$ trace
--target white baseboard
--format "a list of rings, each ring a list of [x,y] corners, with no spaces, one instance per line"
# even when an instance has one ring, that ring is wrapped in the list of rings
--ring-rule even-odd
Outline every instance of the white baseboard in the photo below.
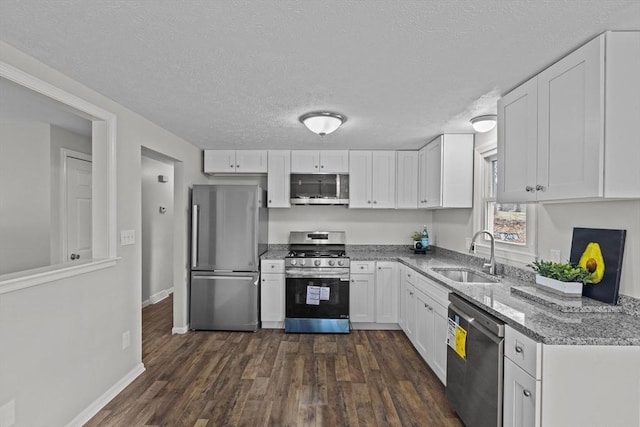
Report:
[[[144,308],[150,305],[155,304],[165,299],[170,295],[173,293],[173,288],[169,288],[169,289],[162,290],[159,292],[149,297],[149,299],[142,301],[142,308]]]
[[[284,321],[262,321],[262,323],[261,327],[264,329],[284,329]]]
[[[179,327],[173,327],[172,330],[172,334],[184,334],[188,332],[189,330],[189,325],[185,325],[187,326]]]
[[[351,326],[353,330],[401,330],[401,327],[396,323],[384,323],[362,322],[351,322]]]
[[[109,389],[72,420],[66,427],[79,427],[85,424],[112,400],[116,396],[122,391],[140,375],[145,371],[144,363],[140,363]]]

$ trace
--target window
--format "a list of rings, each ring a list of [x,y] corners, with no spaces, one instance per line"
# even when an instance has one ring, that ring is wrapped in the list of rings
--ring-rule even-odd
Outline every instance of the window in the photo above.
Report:
[[[474,232],[481,230],[489,230],[494,235],[496,246],[496,256],[503,261],[510,260],[522,263],[530,262],[531,258],[535,253],[535,236],[536,204],[508,203],[497,203],[498,179],[498,167],[496,141],[494,140],[481,147],[476,148],[475,200],[474,207]],[[479,253],[488,253],[489,237],[485,235],[483,239],[477,239]]]
[[[485,157],[485,174],[486,178],[483,190],[483,222],[484,228],[492,232],[496,241],[508,244],[526,246],[527,240],[527,205],[514,203],[510,204],[496,202],[497,188],[497,171],[498,163],[496,154]]]

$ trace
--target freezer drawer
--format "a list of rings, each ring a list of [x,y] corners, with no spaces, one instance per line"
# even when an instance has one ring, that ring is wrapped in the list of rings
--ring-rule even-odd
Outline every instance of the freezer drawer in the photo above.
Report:
[[[201,272],[194,272],[191,277],[190,310],[190,328],[196,330],[222,330],[255,331],[259,328],[259,273],[219,275]]]

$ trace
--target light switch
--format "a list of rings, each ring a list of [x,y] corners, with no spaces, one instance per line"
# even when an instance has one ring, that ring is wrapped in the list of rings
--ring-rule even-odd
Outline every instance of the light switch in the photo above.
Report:
[[[135,230],[121,230],[120,233],[120,242],[121,246],[130,245],[136,244],[135,243]]]

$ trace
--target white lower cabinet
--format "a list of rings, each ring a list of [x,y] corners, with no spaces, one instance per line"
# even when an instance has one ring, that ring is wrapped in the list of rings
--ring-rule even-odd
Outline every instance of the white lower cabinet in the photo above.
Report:
[[[404,321],[403,330],[418,352],[440,380],[446,386],[446,344],[448,292],[445,288],[409,268],[405,268],[402,277],[402,301],[400,305]]]
[[[398,323],[399,299],[399,264],[394,261],[352,261],[350,269],[350,294],[349,298],[350,310],[350,322],[355,323],[372,323],[393,325]],[[359,327],[376,328],[372,325],[360,325]]]
[[[349,315],[351,323],[368,322],[374,322],[375,318],[375,275],[371,274],[351,274],[350,278],[349,299],[350,310]]]
[[[538,398],[541,382],[530,375],[508,358],[504,358],[504,376],[503,427],[540,427],[539,406],[540,402]]]
[[[375,321],[378,323],[398,323],[399,296],[398,279],[398,262],[376,262],[375,282],[376,302]]]
[[[416,316],[416,290],[414,286],[408,283],[404,291],[404,296],[403,294],[405,311],[404,316],[405,321],[403,329],[406,335],[409,339],[415,346],[415,338]]]
[[[263,328],[282,328],[284,324],[285,312],[285,287],[284,260],[270,260],[262,262],[261,269],[261,287],[260,291],[261,297],[261,320]]]

